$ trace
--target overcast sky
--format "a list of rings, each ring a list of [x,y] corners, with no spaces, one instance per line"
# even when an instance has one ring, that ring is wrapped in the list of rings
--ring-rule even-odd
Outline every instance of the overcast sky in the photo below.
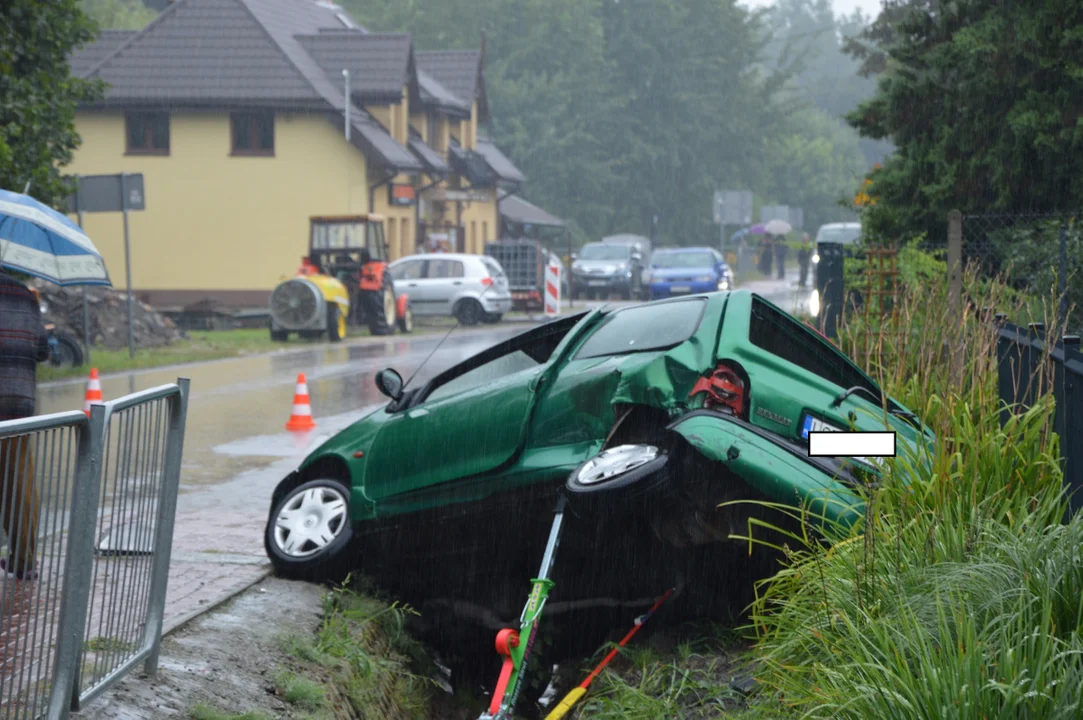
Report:
[[[846,15],[850,14],[855,8],[861,9],[864,14],[875,18],[879,13],[881,5],[880,0],[833,0],[833,6],[837,14]],[[773,4],[773,0],[743,0],[743,4],[748,6],[757,8],[767,6]]]

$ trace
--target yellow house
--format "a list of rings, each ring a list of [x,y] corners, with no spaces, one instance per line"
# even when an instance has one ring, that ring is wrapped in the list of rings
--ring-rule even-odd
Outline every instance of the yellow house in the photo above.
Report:
[[[425,116],[414,115],[412,119],[424,139],[447,163],[446,175],[442,179],[430,176],[430,181],[420,192],[419,214],[420,244],[425,249],[443,248],[461,252],[482,253],[486,242],[500,239],[499,195],[502,191],[516,190],[524,181],[523,175],[484,133],[489,115],[484,79],[484,34],[481,50],[432,51],[416,53],[421,92],[428,108]],[[441,102],[430,98],[441,97]]]
[[[143,173],[146,210],[130,214],[132,286],[138,297],[159,307],[181,308],[209,300],[225,307],[264,307],[270,291],[284,274],[293,274],[307,249],[309,216],[376,212],[386,215],[391,258],[416,251],[419,223],[418,190],[461,182],[447,161],[448,148],[462,138],[462,126],[445,120],[444,145],[426,123],[421,134],[410,120],[417,117],[448,118],[446,105],[466,104],[429,77],[423,89],[409,35],[368,33],[336,6],[310,0],[176,0],[141,32],[109,31],[71,57],[72,74],[107,81],[105,100],[78,110],[75,123],[83,141],[67,171],[73,174]],[[123,222],[119,214],[86,214],[83,225],[103,253],[114,277],[124,277]],[[478,114],[467,112],[467,128],[476,127]],[[475,221],[468,206],[463,222]],[[496,232],[494,188],[492,232]]]

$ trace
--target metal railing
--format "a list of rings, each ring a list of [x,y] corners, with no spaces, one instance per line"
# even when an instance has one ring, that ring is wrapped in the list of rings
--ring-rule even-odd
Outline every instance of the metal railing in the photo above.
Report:
[[[89,415],[75,411],[0,423],[0,512],[7,541],[2,550],[8,574],[0,574],[0,720],[67,717],[142,662],[151,677],[157,670],[187,409],[188,379],[93,406]],[[38,577],[26,576],[33,565]]]
[[[1069,493],[1069,510],[1073,514],[1083,508],[1083,448],[1077,440],[1083,436],[1083,355],[1080,337],[1076,335],[1064,336],[1052,342],[1044,325],[1035,323],[1023,328],[1007,321],[1006,316],[998,315],[994,317],[998,327],[998,389],[1000,398],[1007,405],[1002,412],[1002,423],[1010,413],[1031,406],[1037,397],[1051,389],[1055,399],[1054,430],[1060,439],[1065,485]]]

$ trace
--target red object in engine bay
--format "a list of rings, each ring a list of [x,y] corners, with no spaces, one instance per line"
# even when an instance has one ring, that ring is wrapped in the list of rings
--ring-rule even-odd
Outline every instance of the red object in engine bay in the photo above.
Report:
[[[725,364],[720,364],[711,375],[700,378],[690,392],[689,398],[705,391],[708,395],[704,404],[705,409],[718,410],[727,410],[738,416],[742,416],[745,408],[745,385],[737,373]]]

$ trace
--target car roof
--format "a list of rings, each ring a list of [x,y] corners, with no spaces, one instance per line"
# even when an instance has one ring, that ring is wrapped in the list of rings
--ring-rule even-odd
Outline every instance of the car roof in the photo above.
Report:
[[[432,259],[459,260],[463,261],[487,259],[492,260],[489,256],[466,253],[420,253],[402,257],[392,263],[395,264],[405,261],[414,260],[428,260]]]
[[[820,229],[834,229],[838,228],[853,229],[861,229],[861,223],[857,222],[844,222],[842,223],[828,223],[821,226]]]

